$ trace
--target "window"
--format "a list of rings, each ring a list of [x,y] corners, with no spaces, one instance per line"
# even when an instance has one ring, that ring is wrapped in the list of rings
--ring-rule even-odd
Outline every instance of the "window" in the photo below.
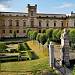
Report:
[[[75,26],[75,19],[74,21],[74,28]]]
[[[49,21],[47,19],[46,23],[46,27],[49,27]]]
[[[41,21],[39,21],[39,27],[41,27]]]
[[[48,27],[49,26],[48,22],[46,26]]]
[[[16,26],[19,26],[19,20],[16,20]]]
[[[56,27],[56,20],[54,23],[54,27]]]
[[[2,33],[5,33],[5,30],[2,30]]]
[[[23,24],[24,28],[26,26],[26,22],[24,20]]]
[[[23,30],[23,33],[26,33],[26,30]]]
[[[5,26],[5,20],[2,20],[2,26]]]
[[[25,17],[26,17],[26,15],[22,15]]]
[[[39,33],[41,33],[41,30],[39,30]]]
[[[12,26],[12,20],[9,20],[9,26]]]
[[[19,30],[17,30],[17,33],[19,33]]]
[[[31,21],[31,27],[34,27],[34,21]]]
[[[41,18],[41,16],[38,17]]]
[[[31,16],[33,16],[33,11],[31,11]]]
[[[9,33],[12,33],[12,30],[10,30]]]
[[[61,23],[61,27],[63,27],[63,20]]]
[[[67,28],[68,26],[68,21],[67,23]]]

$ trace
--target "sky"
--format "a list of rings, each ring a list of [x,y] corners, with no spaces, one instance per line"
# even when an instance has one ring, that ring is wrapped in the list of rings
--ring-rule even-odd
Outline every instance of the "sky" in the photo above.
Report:
[[[37,4],[37,12],[40,13],[38,12],[43,13],[56,14],[70,14],[72,10],[74,13],[75,11],[75,0],[0,0],[0,11],[4,11],[15,12],[27,12],[27,4],[29,4],[33,5]]]

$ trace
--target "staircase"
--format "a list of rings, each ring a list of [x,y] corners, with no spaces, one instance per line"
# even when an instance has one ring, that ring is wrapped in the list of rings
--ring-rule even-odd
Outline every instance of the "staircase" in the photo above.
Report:
[[[55,59],[55,65],[54,66],[61,74],[62,75],[71,75],[71,70],[65,66],[61,66]]]

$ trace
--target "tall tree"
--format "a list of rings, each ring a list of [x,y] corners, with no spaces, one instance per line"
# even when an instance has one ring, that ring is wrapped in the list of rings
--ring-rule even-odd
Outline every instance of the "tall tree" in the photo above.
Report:
[[[49,40],[52,40],[52,37],[53,29],[47,29],[46,31],[46,35]]]

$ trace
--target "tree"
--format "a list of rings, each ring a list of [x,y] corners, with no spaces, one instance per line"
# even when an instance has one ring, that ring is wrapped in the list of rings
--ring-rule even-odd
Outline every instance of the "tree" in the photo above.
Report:
[[[60,35],[59,29],[54,29],[53,32],[52,37],[53,41],[57,42],[58,38],[59,40],[60,38],[59,39]]]
[[[5,43],[0,42],[0,52],[4,52],[7,47]]]
[[[75,38],[75,29],[70,29],[69,34],[70,38]]]
[[[40,44],[40,39],[41,33],[38,33],[36,37],[36,39]]]
[[[28,32],[32,30],[31,29],[27,29],[26,32],[27,37],[28,36]]]
[[[75,29],[70,29],[69,31],[69,35],[70,45],[72,49],[75,49]]]
[[[47,29],[46,31],[46,35],[49,40],[52,40],[52,37],[53,29]]]
[[[32,39],[33,31],[29,31],[28,33],[28,37],[31,39]]]
[[[34,31],[32,35],[33,40],[36,40],[37,34],[38,34],[37,31]]]
[[[59,30],[56,36],[57,37],[57,41],[59,41],[60,43],[61,31],[62,30]]]
[[[44,45],[46,43],[47,39],[47,37],[45,33],[42,34],[42,32],[39,38],[41,44]]]
[[[75,65],[74,65],[72,73],[72,75],[75,75]]]

